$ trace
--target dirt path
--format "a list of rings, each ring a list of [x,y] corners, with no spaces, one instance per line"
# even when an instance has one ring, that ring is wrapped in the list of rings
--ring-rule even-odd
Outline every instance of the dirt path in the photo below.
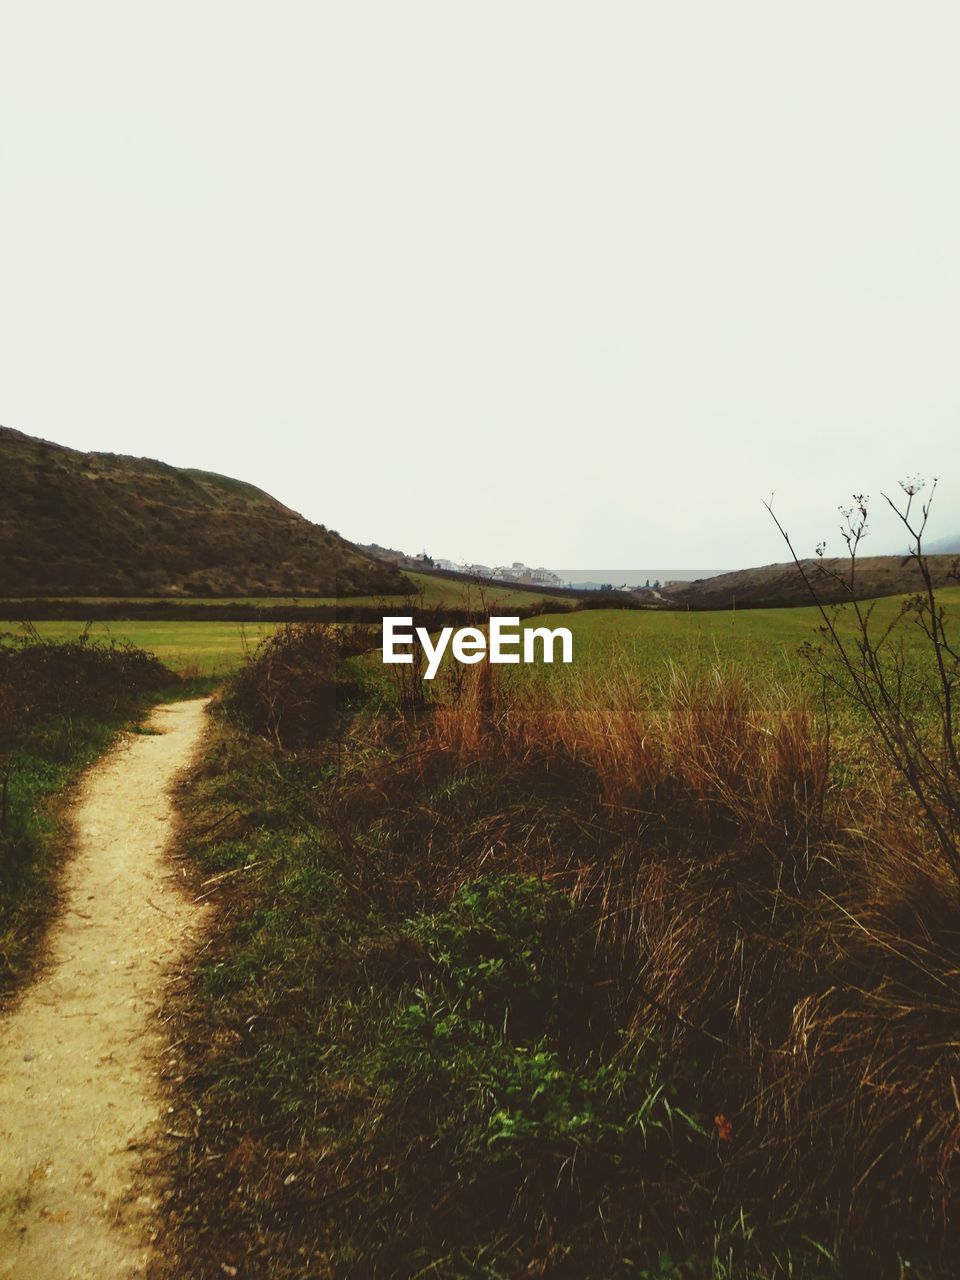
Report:
[[[179,772],[191,762],[202,735],[204,701],[188,701],[157,708],[149,721],[155,735],[129,735],[84,778],[74,812],[75,851],[65,872],[63,910],[50,932],[45,969],[14,1009],[0,1020],[0,1276],[46,1280],[116,1280],[145,1274],[155,1202],[139,1168],[165,1113],[158,1077],[163,1028],[158,1017],[169,969],[186,952],[201,912],[180,889],[178,865],[164,856],[175,810],[167,790]]]

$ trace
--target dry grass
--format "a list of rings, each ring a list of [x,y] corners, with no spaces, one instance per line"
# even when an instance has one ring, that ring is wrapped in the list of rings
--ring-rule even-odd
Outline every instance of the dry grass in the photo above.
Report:
[[[679,1059],[696,1059],[732,1135],[723,1144],[727,1178],[766,1215],[795,1216],[815,1197],[830,1205],[837,1226],[869,1252],[894,1250],[905,1235],[946,1239],[957,1194],[956,1152],[960,1139],[960,941],[955,881],[909,797],[862,740],[844,742],[832,763],[828,728],[808,704],[770,688],[762,700],[730,669],[694,681],[675,671],[667,688],[641,710],[634,690],[622,680],[588,677],[554,690],[498,681],[496,669],[484,666],[448,691],[421,732],[408,769],[433,770],[443,757],[459,771],[483,765],[528,781],[535,793],[575,794],[583,827],[603,823],[608,838],[548,849],[532,829],[517,844],[517,864],[526,867],[535,844],[541,871],[564,883],[592,911],[614,1020],[625,1020],[639,1040],[658,1027]],[[472,874],[472,867],[449,868],[455,880]]]
[[[193,848],[209,871],[252,866],[230,885],[207,976],[183,1032],[194,1046],[194,1102],[203,1111],[175,1199],[188,1259],[244,1256],[250,1275],[481,1275],[789,1277],[948,1278],[957,1194],[956,1151],[960,1138],[960,946],[955,882],[913,801],[851,723],[834,732],[795,689],[749,687],[729,668],[694,678],[676,670],[653,692],[619,669],[534,685],[482,665],[448,679],[428,703],[401,689],[400,712],[371,711],[313,753],[239,741],[204,783]],[[554,933],[544,925],[527,960],[536,979],[524,989],[481,985],[524,948],[523,894],[500,935],[462,906],[479,884],[499,893],[505,911],[519,883],[559,892],[573,904]],[[652,1062],[664,1094],[692,1123],[643,1129],[599,1083]],[[595,1102],[583,1139],[545,1124],[538,1108],[561,1078]],[[505,1077],[529,1136],[498,1156],[486,1129]],[[486,1001],[467,1006],[450,988],[449,940],[462,947]],[[298,1177],[288,1188],[276,1172],[291,1167]]]

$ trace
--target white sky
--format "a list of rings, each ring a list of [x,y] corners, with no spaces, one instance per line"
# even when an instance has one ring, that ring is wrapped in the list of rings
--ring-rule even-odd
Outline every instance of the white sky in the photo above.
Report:
[[[771,493],[804,551],[824,535],[836,550],[835,509],[854,488],[876,494],[910,471],[943,477],[934,535],[960,531],[960,7],[953,3],[639,3],[520,0],[294,3],[53,3],[0,0],[0,422],[73,446],[142,454],[244,477],[351,538],[492,563],[729,567],[784,558],[760,499]],[[873,550],[900,543],[878,522]]]

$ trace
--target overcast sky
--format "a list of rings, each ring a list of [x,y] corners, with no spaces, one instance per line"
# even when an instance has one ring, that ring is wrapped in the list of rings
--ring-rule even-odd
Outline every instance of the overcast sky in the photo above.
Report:
[[[778,507],[804,551],[825,535],[837,551],[835,508],[855,488],[875,494],[908,472],[942,476],[937,535],[960,531],[960,8],[954,3],[629,3],[501,2],[117,3],[0,0],[0,422],[74,447],[142,454],[243,477],[350,538],[491,563],[514,559],[559,566],[731,567],[783,558],[760,499],[776,491]],[[890,525],[877,524],[874,551],[897,543]]]

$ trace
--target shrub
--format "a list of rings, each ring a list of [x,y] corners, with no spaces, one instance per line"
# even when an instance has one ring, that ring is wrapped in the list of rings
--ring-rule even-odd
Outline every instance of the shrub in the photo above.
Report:
[[[89,641],[86,637],[63,643],[25,637],[8,644],[0,644],[0,685],[3,713],[0,732],[21,736],[32,726],[57,716],[88,715],[107,720],[120,704],[141,694],[166,687],[176,682],[177,677],[152,654],[130,645]]]
[[[319,744],[336,729],[343,704],[358,693],[358,683],[341,674],[341,660],[356,644],[356,635],[343,639],[334,627],[321,624],[287,624],[260,645],[256,652],[235,677],[224,700],[225,707],[246,727],[287,748],[307,748]]]

